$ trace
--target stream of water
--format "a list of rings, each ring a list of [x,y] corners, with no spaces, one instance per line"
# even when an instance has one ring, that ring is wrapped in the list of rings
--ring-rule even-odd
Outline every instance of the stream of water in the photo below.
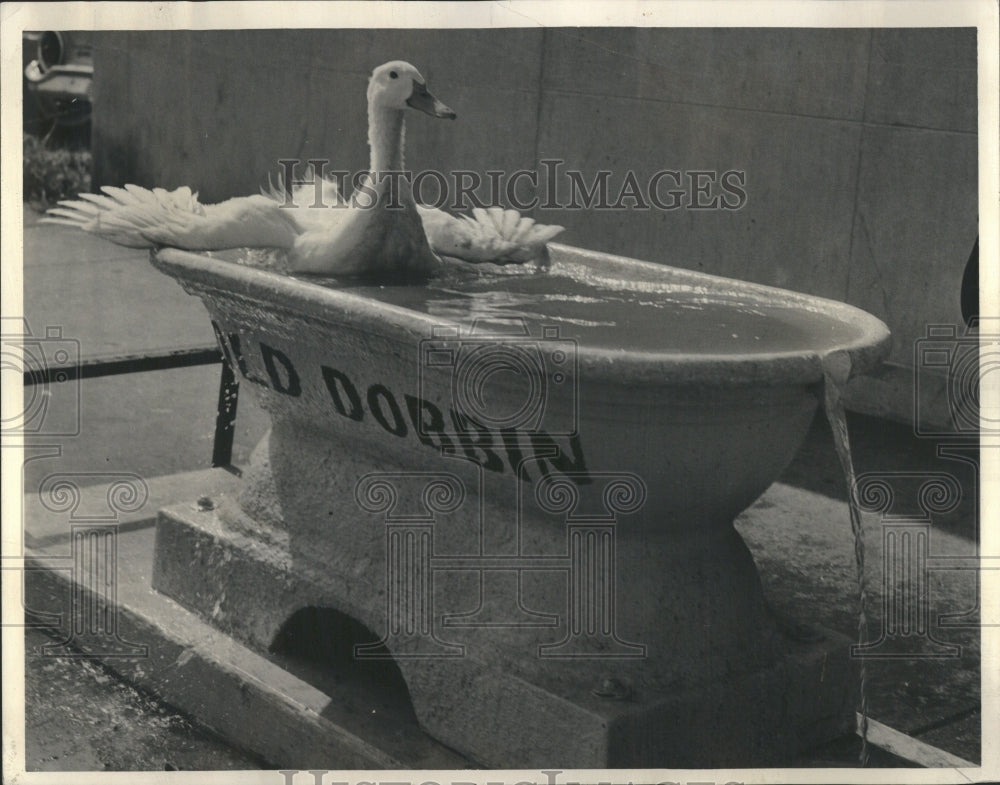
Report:
[[[843,395],[851,371],[851,361],[846,352],[833,352],[823,357],[824,381],[824,411],[831,428],[836,449],[847,487],[851,529],[853,537],[858,594],[858,646],[864,645],[868,640],[867,599],[867,586],[865,572],[865,553],[862,523],[859,505],[855,497],[855,476],[843,400]],[[860,662],[859,714],[861,719],[859,731],[862,741],[859,761],[861,766],[866,766],[868,758],[868,698],[866,661],[862,658]]]

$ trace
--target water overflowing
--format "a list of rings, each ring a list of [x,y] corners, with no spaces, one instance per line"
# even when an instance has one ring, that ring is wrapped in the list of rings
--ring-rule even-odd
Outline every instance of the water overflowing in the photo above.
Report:
[[[835,446],[847,486],[851,527],[854,540],[855,562],[857,577],[859,612],[858,617],[858,645],[864,645],[868,640],[867,603],[863,531],[859,505],[855,497],[855,476],[843,400],[843,396],[851,370],[851,361],[847,352],[833,352],[823,357],[824,383],[824,410],[832,431]],[[862,766],[866,765],[868,757],[868,715],[867,668],[865,660],[861,658],[860,669],[860,731],[862,742],[859,761]]]

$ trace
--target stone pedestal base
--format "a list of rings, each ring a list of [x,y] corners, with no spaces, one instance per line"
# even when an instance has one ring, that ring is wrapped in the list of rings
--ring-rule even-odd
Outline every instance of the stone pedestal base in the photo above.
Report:
[[[355,657],[393,657],[405,679],[419,723],[435,738],[485,766],[497,768],[736,767],[779,765],[795,760],[798,752],[851,731],[855,680],[846,638],[827,631],[819,642],[788,640],[766,613],[752,621],[753,632],[732,629],[725,615],[704,613],[728,596],[741,603],[728,584],[715,593],[711,584],[695,580],[705,569],[685,553],[663,568],[673,574],[674,600],[657,598],[668,633],[647,637],[605,626],[608,618],[582,611],[586,595],[562,618],[538,602],[552,592],[531,586],[547,570],[558,573],[563,563],[538,561],[532,573],[506,570],[501,560],[488,569],[476,559],[448,562],[454,582],[414,568],[403,582],[386,581],[384,592],[372,592],[372,579],[351,571],[350,545],[344,559],[328,565],[292,554],[280,536],[262,538],[219,518],[215,512],[181,504],[159,513],[153,587],[255,649],[268,650],[291,615],[305,607],[331,608],[359,619],[385,646],[356,640]],[[385,538],[388,560],[416,564],[426,543],[413,531],[394,539],[391,531]],[[720,576],[752,570],[752,562],[734,531],[717,554],[731,553],[732,565],[720,564]],[[569,564],[591,565],[598,551],[587,550],[588,533],[575,545],[569,534]],[[500,601],[486,589],[505,586],[513,596]],[[574,598],[573,569],[568,570],[565,594]],[[440,614],[428,610],[444,591]],[[666,642],[676,641],[676,667]],[[712,618],[724,621],[713,631]]]

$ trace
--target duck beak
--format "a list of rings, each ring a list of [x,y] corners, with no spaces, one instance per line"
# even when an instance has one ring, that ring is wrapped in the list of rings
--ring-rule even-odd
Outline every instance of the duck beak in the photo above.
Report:
[[[456,113],[429,93],[424,83],[420,82],[414,81],[411,96],[407,99],[406,103],[411,107],[435,117],[450,119],[455,119]]]

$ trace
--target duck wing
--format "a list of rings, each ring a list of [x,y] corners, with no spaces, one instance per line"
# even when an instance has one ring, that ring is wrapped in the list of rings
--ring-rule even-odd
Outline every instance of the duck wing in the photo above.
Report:
[[[310,167],[304,179],[290,189],[286,189],[283,176],[280,172],[275,183],[269,174],[267,186],[261,188],[261,193],[269,198],[284,210],[300,229],[302,233],[313,231],[329,231],[343,219],[343,212],[351,205],[339,192],[336,181],[321,177]]]
[[[545,244],[564,230],[561,226],[539,224],[515,210],[497,207],[473,209],[472,215],[453,216],[439,209],[417,205],[431,248],[438,253],[476,263],[488,262],[497,264],[522,263],[543,259]]]
[[[245,247],[290,248],[305,228],[296,220],[295,211],[284,210],[271,197],[260,195],[233,198],[217,204],[201,204],[192,190],[186,186],[170,191],[160,188],[148,189],[129,184],[122,188],[103,186],[100,194],[80,194],[78,199],[59,202],[59,206],[48,211],[41,222],[69,225],[97,235],[117,244],[137,248],[168,246],[191,250],[220,250]]]

